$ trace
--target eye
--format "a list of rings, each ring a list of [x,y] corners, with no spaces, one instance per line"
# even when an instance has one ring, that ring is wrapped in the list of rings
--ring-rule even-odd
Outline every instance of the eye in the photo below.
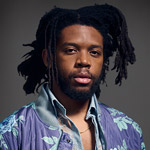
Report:
[[[65,49],[65,53],[71,55],[77,53],[77,50],[72,48],[67,48],[69,49]]]
[[[102,52],[98,50],[91,50],[90,52],[91,56],[97,57],[101,55]]]

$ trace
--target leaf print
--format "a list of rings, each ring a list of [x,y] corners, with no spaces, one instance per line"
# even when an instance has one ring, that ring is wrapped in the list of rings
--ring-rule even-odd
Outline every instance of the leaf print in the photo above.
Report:
[[[123,113],[113,108],[106,108],[113,113],[111,113],[112,116],[116,116],[118,114],[119,115],[123,114]]]
[[[49,149],[52,150],[56,150],[57,149],[57,145],[56,144],[54,145]]]
[[[127,150],[127,147],[125,139],[124,138],[122,145],[123,146],[117,145],[117,148],[112,148],[109,150]]]
[[[121,132],[122,130],[123,129],[127,129],[128,128],[126,123],[123,119],[122,117],[117,117],[119,118],[114,118],[114,122],[118,124],[117,125]]]
[[[16,122],[15,121],[14,127],[18,127],[18,123]],[[16,121],[17,121],[17,120],[16,119]]]
[[[123,140],[123,147],[127,147],[125,140]]]
[[[129,124],[132,124],[133,121],[132,120],[128,120],[130,119],[126,116],[127,117],[123,117],[122,120],[123,121]]]
[[[135,122],[133,122],[132,125],[135,130],[140,134],[140,137],[142,137],[142,131],[138,124]]]
[[[114,148],[109,149],[112,150],[117,150],[117,148],[112,149]]]
[[[21,114],[18,118],[17,120],[16,118],[17,123],[19,121],[22,125],[25,120],[25,117],[22,115]],[[14,125],[17,126],[18,126],[18,124]]]
[[[44,139],[44,141],[52,146],[50,149],[51,150],[56,150],[57,148],[58,143],[59,139],[57,137],[53,136],[52,135],[52,139],[51,137],[46,137],[46,136],[42,138],[43,141]]]
[[[18,132],[16,128],[12,128],[12,132],[15,137],[18,136]]]
[[[127,147],[126,142],[127,141],[123,140],[123,146],[121,146],[121,150],[127,150]]]
[[[126,129],[127,131],[127,127],[128,128],[126,123],[124,121],[120,121],[118,124],[120,131],[122,131],[122,129]]]
[[[7,145],[5,144],[7,143],[4,143],[4,147],[7,149],[8,149]]]
[[[49,129],[52,130],[57,130],[58,128],[53,126],[49,126]]]
[[[25,121],[25,119],[23,115],[20,115],[18,119],[19,119],[19,122],[20,120]]]
[[[53,143],[54,145],[54,142],[52,138],[50,137],[46,137],[46,136],[41,139],[43,140],[47,143],[52,145]]]
[[[5,147],[7,150],[8,148],[8,147],[4,140],[3,136],[1,134],[0,137],[0,148]]]
[[[53,136],[52,137],[54,142],[57,144],[59,139],[57,137]]]
[[[19,115],[18,121],[23,124],[24,120],[25,122],[25,118],[22,114],[20,117]]]
[[[13,126],[16,124],[15,115],[10,115],[9,117],[5,119],[1,124],[0,122],[0,134],[3,134],[8,131],[9,132],[11,132]]]
[[[144,142],[142,142],[141,145],[141,150],[146,150]]]
[[[123,129],[127,129],[128,128],[127,124],[131,124],[135,130],[139,133],[140,137],[142,137],[142,131],[139,125],[130,118],[127,116],[123,117],[118,117],[113,119],[116,124],[117,122],[117,125],[121,132]]]

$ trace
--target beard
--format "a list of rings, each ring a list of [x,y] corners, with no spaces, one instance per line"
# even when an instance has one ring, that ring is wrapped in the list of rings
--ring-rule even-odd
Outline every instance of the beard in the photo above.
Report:
[[[90,99],[91,99],[92,96],[97,90],[101,80],[101,76],[97,77],[97,78],[90,74],[91,76],[91,80],[92,78],[93,82],[89,88],[89,90],[80,90],[76,87],[75,89],[75,87],[71,85],[71,80],[77,72],[71,73],[67,79],[62,76],[64,75],[61,75],[60,71],[58,75],[58,80],[59,86],[63,93],[70,97],[72,99],[80,102],[84,102]],[[84,87],[88,85],[79,85]],[[80,72],[79,70],[78,72]]]

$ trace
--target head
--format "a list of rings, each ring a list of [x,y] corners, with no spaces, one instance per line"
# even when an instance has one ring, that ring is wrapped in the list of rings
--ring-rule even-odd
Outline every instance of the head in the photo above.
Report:
[[[72,89],[69,85],[64,92],[68,93],[68,89],[70,89],[71,93],[79,92],[74,89],[77,85],[71,80],[76,77],[87,76],[93,80],[89,83],[81,83],[84,82],[88,82],[88,78],[86,81],[77,78],[78,82],[81,82],[79,87],[77,89],[81,88],[82,94],[86,93],[84,96],[91,91],[95,93],[99,98],[100,90],[99,84],[105,82],[106,74],[109,69],[109,58],[115,53],[116,55],[113,70],[117,70],[118,74],[115,81],[116,84],[121,84],[122,79],[127,77],[127,67],[128,63],[134,64],[135,58],[134,49],[132,45],[128,36],[127,28],[125,19],[121,12],[116,8],[112,6],[105,4],[107,5],[96,5],[82,8],[75,10],[56,8],[45,14],[41,19],[36,35],[36,40],[29,44],[24,46],[30,46],[35,49],[25,55],[28,58],[18,66],[18,70],[23,76],[27,77],[25,82],[24,89],[27,94],[32,93],[40,86],[42,82],[49,82],[51,89],[56,81],[62,87],[64,84],[73,85]],[[101,60],[101,63],[97,62],[96,68],[97,72],[92,71],[88,69],[90,65],[89,64],[85,66],[81,62],[81,58],[78,58],[78,55],[67,55],[67,60],[70,59],[70,61],[74,62],[74,67],[79,69],[67,72],[69,68],[67,65],[62,70],[63,61],[66,56],[60,54],[60,50],[63,45],[64,41],[64,37],[73,40],[78,39],[77,37],[81,38],[80,42],[85,38],[81,37],[86,29],[85,35],[86,34],[87,40],[91,38],[89,41],[93,40],[95,35],[96,35],[95,41],[97,41],[97,45],[103,49],[101,49],[102,57],[94,61],[90,59],[90,62],[96,63],[96,61]],[[91,58],[87,53],[79,53],[84,57]],[[76,43],[73,48],[81,47],[84,45]],[[47,56],[43,64],[42,52]],[[88,49],[88,43],[82,42],[86,45],[86,49]],[[43,49],[48,50],[44,53]],[[72,60],[77,60],[75,61],[71,61]],[[68,68],[66,71],[65,68]]]
[[[77,24],[76,24],[65,27],[63,30],[62,29],[57,42],[56,46],[55,63],[57,71],[57,75],[53,77],[53,82],[50,81],[50,83],[54,83],[51,86],[52,91],[58,95],[60,90],[65,94],[71,98],[75,100],[81,101],[85,101],[91,98],[91,97],[96,91],[99,85],[100,81],[100,77],[103,64],[103,38],[101,34],[94,28],[90,26]],[[51,58],[49,62],[48,59],[48,55],[47,50],[43,50],[43,59],[46,66],[52,68],[54,61],[53,62]]]

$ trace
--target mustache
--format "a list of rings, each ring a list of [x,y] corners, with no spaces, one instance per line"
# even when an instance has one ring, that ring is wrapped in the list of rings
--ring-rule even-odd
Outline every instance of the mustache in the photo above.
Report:
[[[95,77],[91,72],[90,74],[89,70],[85,69],[79,69],[79,70],[72,72],[69,74],[69,79],[74,78],[77,76],[83,74],[81,75],[86,75],[87,76],[91,79],[95,79]]]

